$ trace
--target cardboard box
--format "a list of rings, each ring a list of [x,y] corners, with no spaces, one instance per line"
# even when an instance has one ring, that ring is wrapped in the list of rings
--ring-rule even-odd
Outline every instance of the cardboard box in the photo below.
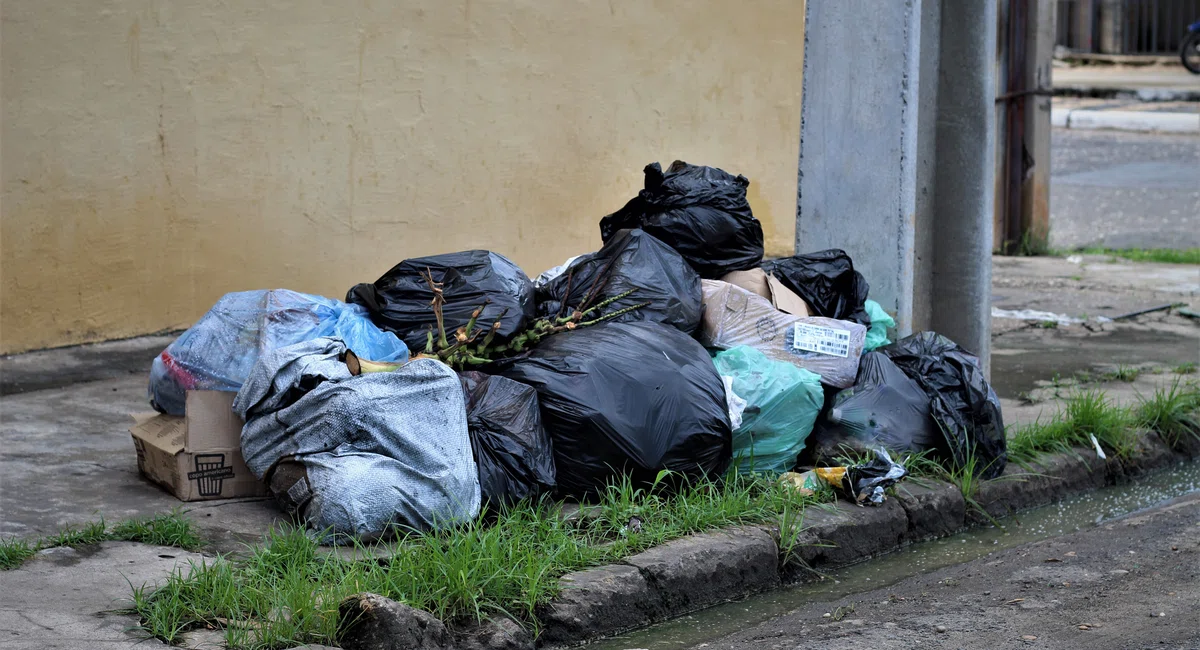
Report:
[[[702,280],[704,308],[698,339],[706,347],[724,350],[743,345],[756,348],[772,360],[786,362],[820,375],[823,384],[844,389],[854,384],[865,342],[866,327],[857,323],[820,317],[799,317],[781,312],[773,307],[768,300],[748,290],[722,281]]]
[[[240,452],[240,436],[243,423],[232,408],[235,393],[215,391],[188,391],[186,399],[186,417],[151,413],[133,414],[135,424],[129,430],[133,438],[140,471],[151,480],[160,484],[182,501],[191,501],[267,495],[267,488],[246,467]]]
[[[808,317],[811,313],[806,302],[800,297],[783,285],[778,279],[761,269],[752,269],[741,271],[735,271],[725,275],[719,280],[745,289],[769,300],[773,307],[785,313],[800,317]]]

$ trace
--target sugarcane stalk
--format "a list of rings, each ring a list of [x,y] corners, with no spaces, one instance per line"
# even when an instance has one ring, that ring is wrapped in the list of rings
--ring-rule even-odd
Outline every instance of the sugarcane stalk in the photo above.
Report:
[[[444,324],[442,308],[445,302],[442,288],[443,283],[434,281],[432,277],[431,270],[427,267],[422,277],[425,279],[433,294],[431,305],[434,312],[438,333],[438,343],[441,347],[445,347],[449,345],[446,335]]]
[[[575,327],[586,327],[618,317],[649,305],[649,301],[623,308],[619,310],[606,314],[600,316],[594,319],[587,321],[579,322]]]

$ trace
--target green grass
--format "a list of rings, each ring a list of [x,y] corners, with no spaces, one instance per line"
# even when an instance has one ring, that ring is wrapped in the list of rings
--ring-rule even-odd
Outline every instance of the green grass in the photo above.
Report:
[[[1073,253],[1109,255],[1139,262],[1152,262],[1182,264],[1200,264],[1200,248],[1174,249],[1117,249],[1092,247],[1071,251],[1067,254]]]
[[[1040,453],[1066,451],[1074,447],[1092,447],[1091,434],[1095,436],[1104,449],[1120,458],[1127,458],[1133,451],[1136,444],[1136,423],[1129,410],[1116,406],[1102,391],[1090,390],[1076,394],[1068,400],[1062,413],[1045,422],[1040,421],[1016,429],[1013,435],[1009,437],[1007,446],[1009,457],[1018,462],[1029,463]]]
[[[150,517],[126,520],[109,529],[103,520],[86,524],[78,528],[65,528],[54,534],[32,541],[22,540],[15,538],[0,541],[0,570],[10,570],[18,567],[27,559],[43,549],[64,546],[75,547],[96,544],[106,541],[132,541],[195,550],[201,546],[201,540],[193,529],[191,523],[178,510]]]
[[[691,533],[744,523],[774,523],[783,530],[781,545],[786,554],[795,546],[805,506],[819,502],[821,497],[803,497],[774,478],[732,475],[721,481],[692,481],[667,494],[665,483],[650,489],[635,489],[627,480],[612,486],[578,516],[566,517],[558,502],[523,503],[450,530],[408,536],[378,548],[355,547],[354,558],[368,558],[386,549],[386,559],[350,559],[322,551],[303,530],[290,527],[275,528],[245,556],[195,564],[172,575],[160,589],[136,588],[132,597],[146,633],[170,643],[187,629],[208,624],[223,629],[230,647],[281,648],[307,643],[337,644],[338,604],[348,596],[368,590],[428,611],[451,624],[505,613],[537,631],[536,609],[554,598],[562,574],[610,562]]]
[[[1118,365],[1115,369],[1102,373],[1099,377],[1104,381],[1122,381],[1130,384],[1140,376],[1141,372],[1138,368],[1122,365]]]
[[[1188,362],[1175,367],[1172,371],[1176,374],[1182,375],[1189,374],[1193,374],[1197,372],[1197,363],[1193,362]]]
[[[26,541],[14,538],[9,539],[0,540],[0,570],[10,570],[19,566],[26,560],[37,552],[37,547]]]
[[[1151,398],[1141,398],[1134,410],[1134,416],[1140,426],[1156,431],[1163,441],[1173,448],[1179,448],[1187,437],[1200,439],[1200,387],[1191,382],[1183,384],[1177,378],[1168,389],[1158,389]]]

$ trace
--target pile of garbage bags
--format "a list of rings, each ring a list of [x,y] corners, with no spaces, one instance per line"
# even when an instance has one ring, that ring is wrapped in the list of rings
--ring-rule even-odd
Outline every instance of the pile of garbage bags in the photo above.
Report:
[[[234,410],[242,419],[241,450],[248,468],[269,487],[276,500],[323,541],[336,542],[458,525],[494,508],[549,495],[587,500],[625,479],[637,488],[722,476],[729,471],[791,476],[798,485],[829,484],[860,504],[873,504],[906,472],[886,452],[927,452],[954,466],[973,462],[992,477],[1005,468],[1005,445],[1000,405],[973,356],[937,333],[919,333],[891,343],[895,320],[869,296],[869,285],[846,252],[831,249],[764,261],[763,232],[747,201],[747,178],[677,160],[664,172],[657,162],[646,167],[644,190],[600,223],[602,245],[541,274],[535,280],[499,252],[474,250],[402,260],[376,280],[351,286],[344,302],[283,290],[229,293],[155,360],[150,376],[149,399],[162,412],[180,415],[189,390],[235,391]],[[849,450],[870,451],[870,462],[797,472],[838,458]]]

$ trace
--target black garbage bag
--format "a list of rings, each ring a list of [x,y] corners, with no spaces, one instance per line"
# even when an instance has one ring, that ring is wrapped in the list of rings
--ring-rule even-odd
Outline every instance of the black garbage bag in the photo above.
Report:
[[[764,252],[763,235],[760,222],[753,216],[745,193],[750,182],[743,176],[734,176],[720,169],[674,161],[665,174],[657,162],[644,167],[644,189],[621,209],[600,221],[601,235],[606,243],[621,229],[641,228],[677,251],[705,279],[717,279],[729,272],[754,268],[761,262]]]
[[[362,283],[350,288],[345,302],[361,305],[367,309],[376,325],[397,334],[415,354],[426,349],[428,331],[436,330],[436,320],[431,305],[433,294],[422,274],[428,268],[435,282],[441,282],[445,303],[442,309],[447,334],[468,323],[473,311],[486,303],[478,322],[481,327],[490,326],[498,317],[502,323],[496,337],[502,341],[523,330],[534,314],[535,306],[532,282],[518,266],[503,256],[483,249],[403,260],[373,283]]]
[[[698,342],[676,328],[649,322],[607,322],[547,338],[526,356],[500,365],[503,375],[536,388],[545,426],[552,440],[560,492],[576,496],[596,494],[617,478],[627,474],[637,488],[651,485],[661,470],[671,470],[681,477],[716,476],[724,472],[731,459],[731,431],[724,386],[707,352]]]
[[[478,472],[482,499],[495,505],[515,503],[527,497],[534,497],[553,490],[556,484],[553,452],[550,439],[543,427],[536,390],[531,387],[506,378],[472,371],[458,373],[466,396],[467,423]]]
[[[589,318],[641,303],[650,303],[613,319],[621,322],[648,321],[671,325],[691,335],[698,328],[703,310],[701,279],[676,251],[640,229],[618,231],[600,251],[579,257],[562,273],[536,291],[538,316],[565,316],[572,310],[596,304],[630,290],[634,293],[589,316]]]
[[[936,450],[947,451],[943,438],[930,412],[930,399],[918,383],[909,377],[885,355],[877,351],[863,354],[854,386],[837,392],[810,438],[815,457],[821,460],[828,460],[844,453],[843,448],[862,451],[882,447],[896,452]]]
[[[831,249],[823,251],[772,260],[763,264],[762,268],[803,299],[815,313],[810,315],[853,321],[865,325],[870,325],[870,318],[863,307],[868,295],[869,286],[861,274],[854,270],[851,258],[843,250]]]
[[[983,478],[994,478],[1004,470],[1007,461],[1005,432],[999,399],[985,379],[977,358],[949,339],[933,332],[919,332],[881,349],[903,372],[918,383],[929,398],[931,414],[941,429],[944,441],[938,445],[944,448],[957,467],[963,467],[972,457],[976,468],[982,468]]]

